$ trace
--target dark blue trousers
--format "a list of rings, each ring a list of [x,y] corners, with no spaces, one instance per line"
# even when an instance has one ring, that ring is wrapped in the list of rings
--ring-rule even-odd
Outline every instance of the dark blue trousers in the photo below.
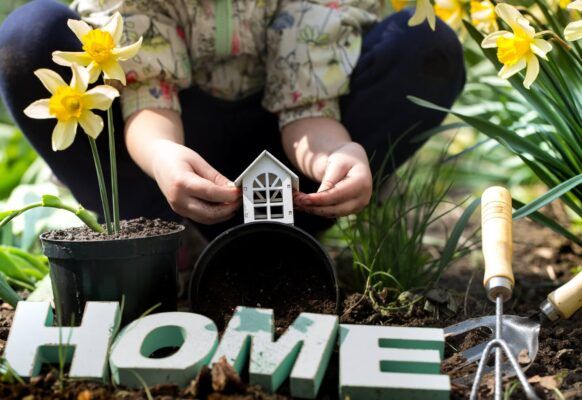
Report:
[[[465,80],[462,49],[455,33],[442,22],[438,20],[436,32],[431,31],[427,24],[412,28],[407,25],[411,12],[403,11],[389,17],[372,27],[364,36],[362,54],[351,77],[350,94],[341,98],[342,121],[355,141],[363,145],[371,159],[372,172],[377,172],[392,144],[398,142],[386,174],[410,157],[423,143],[410,141],[416,135],[441,123],[445,114],[415,106],[405,97],[413,95],[446,107],[450,107],[462,90]],[[95,171],[88,142],[81,131],[71,147],[63,152],[52,152],[51,135],[55,120],[32,120],[23,114],[24,108],[34,101],[50,95],[33,74],[37,68],[51,68],[68,79],[70,71],[51,62],[51,53],[55,50],[73,51],[80,50],[80,43],[66,25],[67,18],[79,18],[72,10],[52,0],[35,0],[14,11],[0,27],[0,94],[9,111],[19,127],[61,181],[68,186],[78,201],[87,208],[100,213],[101,209]],[[233,102],[216,99],[194,87],[180,92],[186,145],[195,150],[222,174],[233,181],[263,149],[267,149],[290,166],[282,149],[276,116],[261,108],[261,94]],[[179,219],[171,210],[154,181],[144,174],[130,158],[123,142],[124,126],[119,107],[116,103],[115,112],[121,218],[131,218],[141,216],[152,218]],[[331,225],[332,221],[314,216],[296,213],[296,225],[313,233]],[[242,214],[228,222],[212,226],[200,226],[202,233],[211,238],[233,225],[242,223]],[[97,140],[105,171],[108,176],[107,136],[104,132]],[[318,184],[299,174],[302,192],[315,191]]]

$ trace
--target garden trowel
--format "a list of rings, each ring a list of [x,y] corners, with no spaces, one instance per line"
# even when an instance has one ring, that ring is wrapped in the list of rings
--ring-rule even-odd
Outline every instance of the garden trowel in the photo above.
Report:
[[[523,317],[511,315],[503,315],[503,328],[502,337],[507,343],[512,353],[519,358],[523,370],[529,368],[533,362],[538,352],[538,337],[541,326],[546,325],[561,319],[569,319],[582,305],[582,273],[579,273],[569,281],[548,295],[546,299],[541,305],[537,313],[530,317]],[[489,328],[492,338],[496,323],[496,315],[477,318],[473,318],[445,328],[445,337],[453,337],[480,328]],[[483,352],[490,338],[481,343],[460,353],[464,361],[456,367],[455,371],[480,360]],[[507,361],[502,367],[503,371],[510,376],[515,376],[514,372]],[[470,381],[473,375],[460,380]]]
[[[522,355],[521,359],[527,361],[524,366],[524,370],[528,368],[536,357],[538,349],[538,337],[541,325],[547,325],[560,319],[569,319],[582,305],[582,273],[579,273],[568,282],[548,295],[546,300],[540,306],[539,311],[530,317],[523,317],[511,315],[503,315],[504,331],[502,335],[515,355]],[[495,327],[495,315],[473,318],[445,328],[445,337],[457,336],[479,328],[488,328],[492,334]],[[469,364],[478,361],[487,343],[485,342],[468,349],[460,353],[465,361],[455,369],[459,369]],[[522,357],[526,355],[523,350],[527,351],[527,357]]]

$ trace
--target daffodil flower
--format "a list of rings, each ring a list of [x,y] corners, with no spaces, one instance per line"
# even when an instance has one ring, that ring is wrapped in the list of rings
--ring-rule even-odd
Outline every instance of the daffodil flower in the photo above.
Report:
[[[565,39],[569,41],[574,41],[578,40],[582,38],[582,20],[578,20],[570,23],[565,27],[564,33]],[[582,12],[582,0],[577,0],[567,5],[566,9]]]
[[[415,12],[408,22],[408,26],[416,26],[422,24],[426,19],[428,22],[430,27],[434,32],[436,25],[436,18],[435,11],[432,4],[430,0],[416,0],[416,8]]]
[[[463,6],[460,0],[435,0],[434,11],[435,9],[435,14],[452,28],[456,30],[460,29],[462,25],[463,13]]]
[[[391,0],[391,4],[394,11],[398,12],[407,7],[411,5],[413,5],[415,0]]]
[[[39,69],[34,73],[51,94],[50,98],[38,100],[27,107],[24,112],[28,117],[36,119],[46,119],[57,118],[57,123],[52,134],[52,147],[54,151],[65,150],[73,143],[79,123],[86,134],[95,139],[101,132],[104,126],[103,119],[90,110],[106,110],[110,108],[114,99],[119,96],[119,92],[113,87],[106,85],[97,86],[88,91],[89,77],[89,72],[76,64],[71,65],[73,76],[69,85],[55,72],[48,69]]]
[[[498,74],[502,79],[507,79],[526,68],[526,74],[523,84],[528,90],[539,74],[539,63],[538,56],[547,60],[547,54],[552,48],[551,44],[547,41],[537,37],[534,28],[529,25],[529,21],[523,17],[517,9],[507,4],[503,3],[496,6],[495,10],[499,17],[509,25],[513,32],[505,31],[504,30],[495,32],[485,37],[481,44],[482,48],[497,48],[497,58],[504,65]]]
[[[93,29],[84,21],[69,19],[68,26],[82,43],[83,52],[71,52],[55,51],[53,54],[53,61],[59,65],[70,66],[75,63],[87,67],[90,74],[90,83],[95,82],[103,71],[105,79],[114,79],[120,81],[124,86],[126,83],[126,79],[124,71],[119,62],[127,60],[133,57],[139,52],[142,42],[141,36],[138,41],[130,45],[123,47],[118,47],[123,33],[123,19],[117,11],[101,29]]]
[[[471,1],[470,6],[471,22],[477,29],[486,33],[490,33],[498,30],[497,18],[495,12],[495,7],[493,3],[488,0],[482,1]]]

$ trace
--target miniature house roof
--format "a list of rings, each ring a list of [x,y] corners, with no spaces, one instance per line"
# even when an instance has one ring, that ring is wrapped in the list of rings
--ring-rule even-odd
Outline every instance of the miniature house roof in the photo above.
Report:
[[[240,187],[242,184],[243,178],[260,162],[265,159],[270,160],[285,171],[291,177],[293,190],[299,190],[299,179],[297,175],[270,153],[265,149],[241,174],[234,182],[236,187]]]

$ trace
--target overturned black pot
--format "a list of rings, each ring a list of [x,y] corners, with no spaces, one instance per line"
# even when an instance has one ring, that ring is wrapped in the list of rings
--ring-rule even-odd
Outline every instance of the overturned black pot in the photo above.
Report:
[[[190,298],[192,310],[212,318],[221,329],[238,305],[253,307],[274,308],[276,318],[286,318],[290,323],[299,312],[318,312],[337,313],[339,308],[339,291],[336,272],[328,255],[315,238],[303,230],[293,226],[275,222],[254,222],[235,227],[225,232],[212,241],[201,255],[195,267],[190,284]]]
[[[177,254],[184,227],[168,234],[139,238],[92,241],[73,241],[48,239],[44,233],[40,236],[44,254],[48,256],[57,317],[63,325],[80,325],[86,301],[117,301],[123,304],[121,325],[125,325],[140,317],[147,311],[155,307],[155,312],[172,311],[177,310]]]

